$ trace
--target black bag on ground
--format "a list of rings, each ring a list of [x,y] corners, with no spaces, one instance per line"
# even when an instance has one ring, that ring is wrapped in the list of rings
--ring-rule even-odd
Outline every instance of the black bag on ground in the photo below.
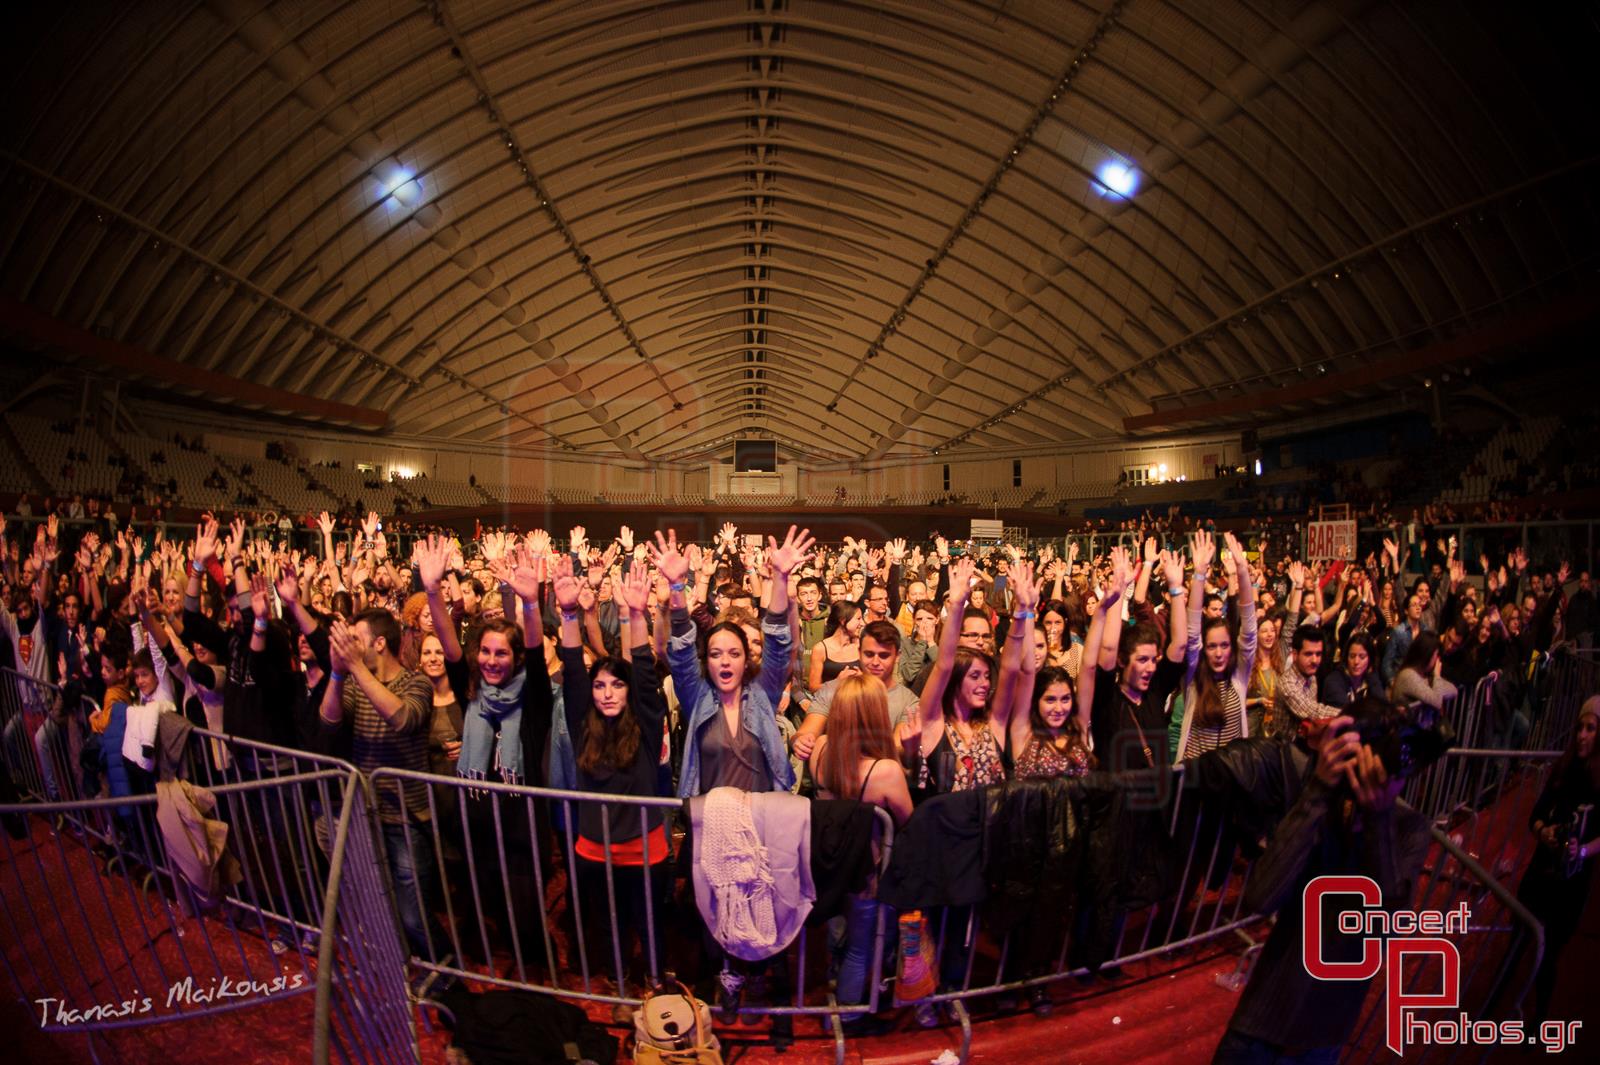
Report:
[[[478,994],[457,985],[439,995],[439,1001],[454,1015],[453,1044],[462,1050],[474,1065],[566,1065],[580,1061],[591,1061],[598,1065],[615,1065],[619,1041],[591,1020],[582,1008],[535,991],[499,990]],[[568,1046],[575,1048],[576,1056],[568,1053]]]

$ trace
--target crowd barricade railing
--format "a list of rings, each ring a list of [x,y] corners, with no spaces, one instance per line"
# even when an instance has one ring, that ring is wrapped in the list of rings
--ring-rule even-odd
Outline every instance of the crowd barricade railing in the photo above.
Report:
[[[1404,797],[1409,804],[1436,822],[1458,808],[1475,809],[1482,796],[1492,792],[1503,766],[1494,760],[1445,758],[1432,763],[1407,782]],[[1473,750],[1491,748],[1501,737],[1495,719],[1495,699],[1501,675],[1496,670],[1481,678],[1470,691],[1460,692],[1445,703],[1438,717],[1455,728],[1455,748]],[[1425,707],[1417,706],[1412,709],[1413,714],[1425,711]]]
[[[19,840],[0,832],[0,954],[18,1000],[36,1013],[39,1027],[49,1033],[88,1035],[91,1047],[109,1030],[212,1018],[222,1013],[271,1005],[303,1009],[303,1024],[310,1031],[319,984],[326,985],[333,1030],[353,1033],[384,1013],[380,999],[333,977],[338,970],[326,956],[319,965],[317,947],[333,920],[321,884],[307,883],[305,894],[316,906],[291,925],[276,911],[289,910],[294,873],[275,862],[264,877],[242,862],[241,882],[227,890],[195,870],[190,859],[196,838],[175,832],[155,793],[129,796],[0,806],[0,818],[20,818],[27,833]],[[340,798],[333,838],[342,845],[348,833],[361,783],[354,771],[318,770],[206,787],[217,806],[210,816],[229,823],[228,854],[238,857],[253,844],[244,810],[275,808],[303,813],[302,796],[310,790]],[[381,1040],[363,1029],[358,1037],[337,1036],[344,1061],[415,1060],[414,1039]],[[106,823],[104,838],[80,837],[69,827],[74,821]],[[342,865],[344,852],[336,848],[330,860]],[[409,1009],[402,984],[397,1006]]]
[[[1580,652],[1568,644],[1563,644],[1541,657],[1532,670],[1530,704],[1535,714],[1527,746],[1535,748],[1562,748],[1571,736],[1581,707],[1590,698],[1600,693],[1600,661],[1591,653]]]
[[[233,797],[219,802],[216,816],[235,827],[235,850],[244,876],[223,901],[239,913],[262,914],[283,931],[278,942],[318,935],[323,920],[324,884],[345,797],[342,787],[333,787],[325,779],[296,788],[277,788],[270,791],[231,789],[222,793]],[[203,788],[287,780],[326,771],[348,776],[357,770],[342,759],[246,739],[196,727],[192,728],[177,775]]]
[[[1151,830],[1165,833],[1178,866],[1164,897],[1124,915],[1112,956],[1096,962],[1096,967],[1114,967],[1181,952],[1224,937],[1239,937],[1248,949],[1257,946],[1246,930],[1262,920],[1244,907],[1244,887],[1253,864],[1239,851],[1232,826],[1218,805],[1207,803],[1184,784],[1184,768],[1181,764],[1163,772],[1172,774],[1160,783],[1142,785],[1143,797],[1132,801],[1148,803]],[[1050,943],[1055,961],[1044,971],[1027,972],[1014,961],[1014,934],[991,939],[978,915],[981,907],[972,907],[950,928],[949,910],[932,924],[941,972],[949,975],[954,967],[945,967],[945,951],[960,950],[961,985],[943,990],[921,1001],[947,1004],[962,1028],[960,1061],[969,1062],[973,1029],[967,1003],[982,996],[1007,995],[1091,973],[1091,968],[1074,960],[1073,929],[1066,929],[1059,943]],[[1233,977],[1224,976],[1218,982],[1235,988]],[[1240,962],[1238,986],[1242,986],[1245,962]]]
[[[390,866],[410,870],[407,884],[391,879],[396,910],[422,916],[410,942],[412,966],[425,975],[417,984],[424,1002],[440,977],[544,992],[580,1001],[632,1008],[667,974],[685,974],[702,953],[701,923],[691,887],[678,884],[688,865],[671,825],[684,804],[676,798],[607,795],[448,777],[382,767],[371,774],[374,803]],[[840,1061],[845,1050],[839,1019],[877,1010],[888,921],[880,906],[869,957],[865,1003],[840,1005],[826,991],[824,975],[806,970],[810,929],[803,927],[792,945],[764,965],[784,967],[793,993],[763,1004],[747,997],[738,1008],[741,1015],[813,1015],[830,1021]],[[583,807],[598,807],[602,854],[594,861],[579,854],[577,826]],[[637,828],[642,866],[613,862],[612,823]],[[887,867],[893,844],[893,822],[880,808],[874,819],[880,872]],[[666,826],[666,851],[655,851],[650,826],[652,811],[659,811]],[[426,819],[394,817],[409,792],[414,812],[426,807]],[[638,939],[637,962],[630,966],[633,935]],[[433,869],[435,876],[415,875],[419,868]]]
[[[45,802],[38,796],[0,807],[0,816],[25,833],[19,840],[6,833],[0,855],[0,953],[18,998],[40,1012],[42,1030],[89,1035],[92,1041],[107,1030],[204,1018],[253,1006],[297,1000],[307,1032],[319,1021],[327,1026],[318,1033],[343,1062],[415,1062],[417,1053],[391,908],[380,884],[371,884],[379,863],[365,821],[365,782],[348,762],[194,728],[174,762],[172,776],[204,790],[214,805],[205,818],[227,825],[225,853],[233,862],[234,877],[196,881],[194,856],[202,840],[175,828],[181,805],[165,810],[154,792]],[[377,964],[390,944],[392,979]]]
[[[93,797],[84,792],[78,757],[90,734],[90,716],[97,709],[92,700],[72,689],[33,678],[29,675],[10,668],[0,670],[0,761],[21,796],[37,802],[64,801]],[[87,810],[64,809],[58,813],[88,831],[97,831],[100,814]]]
[[[1432,826],[1433,843],[1409,904],[1414,911],[1451,912],[1464,903],[1470,915],[1463,933],[1447,927],[1444,937],[1453,943],[1458,957],[1457,1002],[1447,1010],[1417,1010],[1416,1017],[1459,1025],[1462,1015],[1475,1022],[1521,1021],[1521,1005],[1531,986],[1545,946],[1542,923],[1519,901],[1499,862],[1489,869],[1451,833]],[[1386,974],[1373,979],[1359,1022],[1341,1052],[1341,1060],[1352,1064],[1395,1059],[1387,1047]],[[1474,1041],[1463,1033],[1448,1042],[1418,1039],[1414,1026],[1406,1025],[1404,1061],[1489,1060],[1491,1045],[1472,1046]],[[1438,953],[1419,954],[1403,963],[1402,987],[1407,995],[1419,996],[1444,992],[1444,960]],[[1522,834],[1532,840],[1523,820]]]

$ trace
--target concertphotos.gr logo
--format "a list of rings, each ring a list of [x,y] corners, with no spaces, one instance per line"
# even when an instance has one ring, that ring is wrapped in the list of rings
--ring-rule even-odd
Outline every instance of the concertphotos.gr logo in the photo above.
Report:
[[[1308,974],[1321,981],[1365,981],[1385,971],[1386,1046],[1399,1056],[1411,1045],[1541,1045],[1548,1053],[1559,1053],[1574,1043],[1582,1021],[1543,1021],[1537,1034],[1528,1032],[1522,1020],[1476,1020],[1460,1009],[1462,957],[1452,937],[1467,934],[1472,914],[1465,900],[1451,910],[1386,910],[1379,885],[1367,876],[1316,876],[1303,890],[1303,963]],[[1360,905],[1345,904],[1337,912],[1339,933],[1362,936],[1362,958],[1354,961],[1329,961],[1323,957],[1322,926],[1325,901],[1330,896],[1357,896]],[[1406,958],[1438,958],[1442,978],[1437,991],[1406,991],[1402,985],[1402,967]],[[1422,1009],[1459,1010],[1456,1016],[1435,1019],[1416,1015]]]

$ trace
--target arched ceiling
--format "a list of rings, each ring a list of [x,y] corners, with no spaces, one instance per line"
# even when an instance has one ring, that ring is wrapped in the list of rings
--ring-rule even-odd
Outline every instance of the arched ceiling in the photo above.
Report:
[[[6,203],[0,210],[0,295],[57,320],[167,360],[258,386],[386,411],[395,434],[668,461],[726,449],[728,438],[763,434],[816,461],[1111,438],[1154,407],[1272,394],[1307,379],[1372,365],[1566,293],[1595,264],[1593,15],[1496,4],[1178,0],[851,0],[182,2],[42,5],[7,45],[14,106],[4,114]]]

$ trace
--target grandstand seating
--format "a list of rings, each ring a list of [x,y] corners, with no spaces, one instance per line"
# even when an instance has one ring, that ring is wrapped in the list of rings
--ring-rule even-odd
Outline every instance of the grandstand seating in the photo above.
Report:
[[[401,479],[399,483],[405,493],[418,501],[418,505],[428,508],[475,507],[483,505],[484,498],[475,487],[465,483],[432,479],[423,477],[416,477],[408,479]]]
[[[35,468],[64,491],[110,496],[121,477],[121,467],[110,465],[111,448],[100,434],[90,431],[62,433],[56,430],[48,419],[19,414],[9,415],[13,432]],[[87,454],[87,460],[68,460],[68,451]],[[70,465],[73,476],[68,478],[62,475]]]
[[[1437,501],[1452,504],[1484,503],[1496,495],[1502,482],[1515,476],[1523,463],[1532,463],[1542,454],[1553,438],[1560,422],[1557,416],[1545,416],[1507,425],[1498,430],[1479,451],[1460,478],[1457,484],[1441,492]]]
[[[383,514],[395,513],[395,501],[400,498],[398,490],[392,485],[378,480],[380,475],[373,471],[364,471],[351,467],[335,467],[316,464],[307,466],[307,472],[340,499]],[[378,487],[370,487],[369,482],[376,483]]]
[[[151,481],[164,485],[171,479],[177,482],[176,499],[184,505],[202,509],[231,509],[238,495],[237,479],[219,468],[217,461],[209,453],[185,450],[174,443],[128,434],[119,434],[118,441],[131,460],[147,473]],[[203,482],[214,473],[221,475],[229,487],[220,490]],[[158,451],[163,455],[165,462],[155,463],[151,459]]]
[[[253,460],[250,479],[277,505],[296,515],[318,512],[324,510],[336,511],[339,506],[337,499],[328,492],[308,489],[308,474],[278,459]]]

